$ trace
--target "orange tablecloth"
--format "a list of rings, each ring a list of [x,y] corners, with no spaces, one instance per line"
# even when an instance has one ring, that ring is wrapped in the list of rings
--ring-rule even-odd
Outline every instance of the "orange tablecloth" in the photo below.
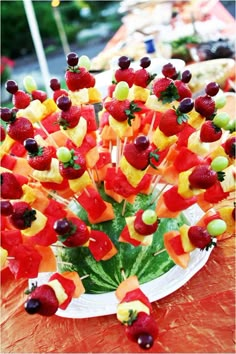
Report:
[[[148,352],[177,353],[233,353],[235,349],[234,343],[235,315],[234,305],[235,301],[234,285],[235,277],[235,248],[234,237],[220,242],[213,251],[208,262],[195,276],[176,292],[153,304],[154,314],[159,326],[159,338]],[[123,327],[117,320],[115,315],[86,319],[66,319],[55,316],[47,318],[36,315],[28,315],[23,308],[25,298],[24,291],[27,287],[27,281],[23,280],[15,281],[9,271],[5,269],[2,273],[1,329],[2,333],[1,348],[3,353],[47,353],[51,352],[62,353],[81,353],[85,352],[96,353],[125,353],[144,352],[135,344],[127,340]]]

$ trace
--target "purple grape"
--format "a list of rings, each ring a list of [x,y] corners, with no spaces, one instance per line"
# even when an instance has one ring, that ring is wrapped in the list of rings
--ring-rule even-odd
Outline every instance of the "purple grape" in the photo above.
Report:
[[[141,151],[146,150],[149,146],[150,143],[148,137],[144,136],[145,135],[141,135],[139,136],[135,139],[134,143],[137,149]]]
[[[148,57],[145,57],[141,58],[140,62],[140,66],[143,68],[145,68],[149,67],[151,63],[151,59]]]
[[[11,215],[13,212],[13,207],[10,201],[6,200],[2,200],[0,203],[0,207],[1,213],[2,215],[7,216]]]
[[[28,152],[33,154],[38,152],[38,145],[35,139],[31,138],[29,138],[25,140],[23,144],[25,148]]]
[[[24,307],[27,313],[30,314],[34,314],[38,313],[38,311],[41,305],[40,301],[37,299],[32,298],[34,299],[30,299],[25,303]]]
[[[77,65],[78,63],[78,59],[79,61],[78,55],[74,52],[72,52],[68,54],[67,57],[67,63],[68,65],[73,67]]]
[[[2,109],[1,107],[0,113],[1,119],[6,122],[10,122],[11,121],[13,117],[12,116],[12,110],[10,108],[4,107]]]
[[[192,76],[191,72],[188,70],[186,70],[182,72],[181,79],[182,82],[187,83],[191,80]]]
[[[182,99],[180,102],[178,109],[181,113],[188,113],[192,110],[194,106],[194,103],[193,99],[187,97],[187,98]]]
[[[57,234],[58,233],[59,235],[63,235],[69,232],[71,228],[69,221],[65,218],[61,219],[60,219],[55,222],[53,227]]]
[[[131,62],[129,58],[126,56],[121,56],[118,61],[118,64],[121,69],[125,69],[129,68]]]
[[[57,100],[56,103],[59,109],[61,109],[63,111],[68,111],[70,108],[72,104],[72,103],[69,97],[64,95],[60,96]]]
[[[54,91],[59,90],[61,87],[59,80],[56,78],[52,78],[50,81],[50,88]]]
[[[220,87],[218,83],[214,82],[209,82],[211,83],[208,83],[205,89],[206,94],[210,96],[215,96],[219,91]]]
[[[153,345],[154,341],[152,336],[151,335],[147,333],[143,333],[138,336],[137,342],[140,347],[140,348],[145,349],[150,349]]]
[[[16,81],[12,80],[8,80],[5,85],[6,90],[10,93],[13,94],[15,94],[18,90],[18,83],[17,85]]]
[[[175,79],[177,78],[178,74],[175,67],[170,63],[166,64],[165,64],[162,69],[162,74],[166,77],[170,78]]]

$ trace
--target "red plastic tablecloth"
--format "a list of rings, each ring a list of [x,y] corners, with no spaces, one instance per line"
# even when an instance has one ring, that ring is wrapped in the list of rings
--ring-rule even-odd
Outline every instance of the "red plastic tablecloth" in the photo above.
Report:
[[[179,290],[157,302],[153,303],[154,314],[159,326],[159,337],[149,352],[162,353],[235,353],[235,339],[234,335],[235,323],[235,294],[234,290],[235,280],[235,240],[232,238],[219,242],[217,247],[213,250],[207,263],[198,273]],[[55,316],[47,318],[36,315],[28,315],[25,311],[23,306],[25,299],[24,291],[27,287],[27,281],[23,280],[15,281],[9,271],[5,269],[2,273],[1,334],[2,332],[1,347],[3,353],[89,353],[125,353],[144,352],[135,344],[127,340],[123,327],[117,320],[115,315],[86,319],[66,319]]]

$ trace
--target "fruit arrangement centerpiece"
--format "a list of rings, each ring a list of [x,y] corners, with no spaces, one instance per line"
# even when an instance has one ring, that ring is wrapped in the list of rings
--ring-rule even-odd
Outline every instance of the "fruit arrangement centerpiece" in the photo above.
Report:
[[[171,63],[164,65],[160,75],[148,71],[151,61],[147,56],[140,59],[140,69],[133,70],[129,57],[121,56],[112,82],[108,84],[106,97],[102,97],[96,85],[96,79],[89,71],[89,57],[69,53],[67,57],[68,66],[65,75],[67,89],[62,89],[59,80],[51,78],[52,97],[39,90],[33,78],[28,76],[24,80],[25,90],[19,90],[17,83],[12,80],[6,81],[6,90],[12,94],[13,108],[1,108],[1,260],[1,268],[9,267],[15,278],[37,278],[40,273],[51,272],[48,282],[41,285],[33,284],[26,299],[25,306],[27,313],[52,317],[59,309],[66,310],[74,298],[79,298],[83,293],[100,294],[114,291],[117,299],[117,318],[124,326],[127,337],[145,349],[150,348],[158,335],[158,329],[152,314],[152,305],[140,286],[166,273],[176,265],[186,269],[191,261],[191,256],[195,249],[208,250],[215,246],[217,241],[231,236],[234,232],[235,212],[233,197],[235,178],[234,160],[236,139],[233,121],[227,112],[217,110],[224,106],[226,98],[215,82],[208,83],[203,94],[194,99],[188,85],[192,77],[189,69],[179,73]],[[196,222],[190,224],[184,212],[193,206],[197,206],[201,212]]]

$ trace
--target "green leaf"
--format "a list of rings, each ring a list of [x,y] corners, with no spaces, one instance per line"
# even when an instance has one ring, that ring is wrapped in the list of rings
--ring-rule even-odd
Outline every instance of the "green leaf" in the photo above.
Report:
[[[178,93],[178,91],[176,87],[172,81],[169,86],[165,89],[167,90],[162,91],[159,98],[158,99],[160,102],[161,100],[163,104],[167,103],[171,103],[171,102],[179,99],[180,97]]]

